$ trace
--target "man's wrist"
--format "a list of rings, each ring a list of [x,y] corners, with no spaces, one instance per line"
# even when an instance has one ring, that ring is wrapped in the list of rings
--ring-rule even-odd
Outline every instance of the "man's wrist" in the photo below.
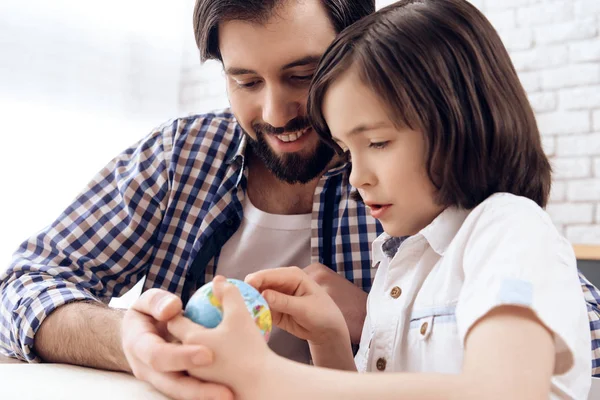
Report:
[[[124,355],[121,342],[121,326],[124,313],[120,310],[110,308],[100,303],[78,301],[65,304],[57,308],[45,319],[35,337],[35,350],[43,361],[49,362],[73,364],[110,370],[129,371],[130,367]]]

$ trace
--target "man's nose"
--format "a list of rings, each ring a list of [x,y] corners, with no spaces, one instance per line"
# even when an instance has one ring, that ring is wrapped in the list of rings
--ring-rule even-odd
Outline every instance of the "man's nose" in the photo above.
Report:
[[[262,117],[264,122],[276,128],[283,127],[291,120],[297,117],[301,108],[299,103],[290,92],[281,87],[270,87],[265,92]]]

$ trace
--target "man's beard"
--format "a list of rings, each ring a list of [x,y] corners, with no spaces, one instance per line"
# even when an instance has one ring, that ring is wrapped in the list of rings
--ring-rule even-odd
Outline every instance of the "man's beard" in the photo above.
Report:
[[[289,122],[284,128],[275,128],[266,124],[253,124],[252,127],[257,137],[256,141],[246,132],[249,143],[254,153],[276,177],[280,180],[290,184],[305,184],[317,177],[322,172],[332,159],[334,154],[334,150],[322,141],[319,141],[317,147],[313,153],[309,155],[302,155],[294,153],[288,153],[281,155],[277,155],[268,144],[266,140],[266,135],[271,134],[275,134],[292,133],[302,131],[310,126],[307,119],[302,117],[297,117]]]

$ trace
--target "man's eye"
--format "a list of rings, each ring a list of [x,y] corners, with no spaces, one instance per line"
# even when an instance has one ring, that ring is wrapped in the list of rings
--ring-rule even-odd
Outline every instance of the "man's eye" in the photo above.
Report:
[[[258,81],[244,82],[237,82],[236,80],[236,84],[238,87],[247,89],[255,87],[259,82]]]

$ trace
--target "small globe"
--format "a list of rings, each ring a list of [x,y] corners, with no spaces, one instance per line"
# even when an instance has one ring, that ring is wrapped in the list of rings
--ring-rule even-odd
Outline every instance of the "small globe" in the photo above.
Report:
[[[213,283],[209,282],[196,291],[187,304],[184,311],[184,316],[201,325],[208,328],[213,328],[219,325],[223,317],[223,311],[222,306],[213,293]],[[240,280],[234,279],[227,279],[228,282],[236,286],[241,294],[248,310],[267,342],[272,328],[272,321],[270,309],[266,301],[262,296],[255,288]]]

